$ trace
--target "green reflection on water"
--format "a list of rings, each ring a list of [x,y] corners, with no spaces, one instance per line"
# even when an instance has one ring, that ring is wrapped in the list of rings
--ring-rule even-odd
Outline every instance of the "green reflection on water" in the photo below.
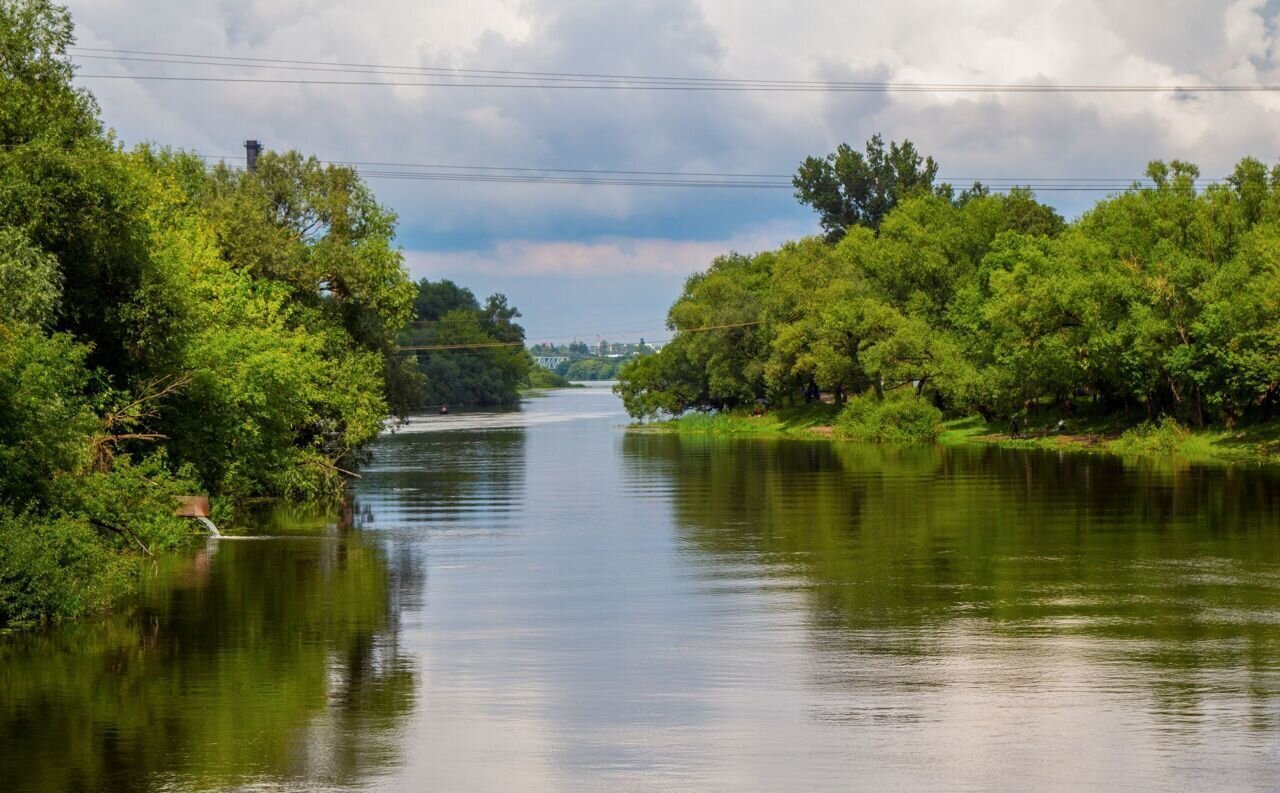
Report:
[[[556,629],[592,615],[580,601],[594,596],[617,605],[643,592],[647,629],[681,636],[679,621],[724,614],[727,627],[760,640],[727,642],[712,629],[701,652],[758,652],[762,664],[790,656],[763,649],[798,640],[802,684],[779,678],[777,689],[806,703],[805,718],[894,726],[926,723],[931,705],[1010,702],[1053,715],[1053,703],[1074,702],[1087,731],[1106,728],[1109,708],[1138,734],[1211,721],[1221,730],[1170,743],[1170,756],[1195,745],[1274,744],[1280,688],[1280,494],[1275,473],[1229,469],[1129,467],[1113,459],[985,449],[895,448],[630,434],[619,441],[631,488],[611,498],[575,496],[593,484],[546,466],[580,448],[526,445],[522,431],[497,431],[388,437],[358,487],[355,515],[280,512],[256,520],[274,535],[305,525],[312,534],[281,539],[223,541],[150,569],[134,610],[102,623],[0,639],[0,791],[219,789],[238,786],[361,787],[417,752],[460,765],[470,760],[430,731],[429,711],[406,728],[417,693],[413,659],[400,648],[399,611],[422,597],[427,527],[449,536],[434,545],[435,563],[455,564],[451,609],[413,637],[425,657],[437,652],[437,709],[450,702],[448,685],[487,686],[482,702],[500,702],[505,684],[535,686],[559,660],[572,665],[604,657],[579,624],[580,645],[564,644]],[[663,532],[662,553],[635,562],[667,565],[668,508],[679,553],[674,587],[592,593],[593,578],[550,582],[558,567],[493,557],[530,548],[500,534],[530,524],[538,530],[511,534],[584,565],[617,563],[587,531],[556,533],[537,520],[598,522],[603,535],[616,515],[644,510],[641,525]],[[690,698],[749,693],[763,704],[742,711],[759,721],[777,720],[777,702],[752,684],[750,657],[737,679],[685,678]],[[616,669],[569,666],[565,675],[612,686],[611,674],[647,687],[647,658]],[[463,650],[502,644],[510,634],[531,643],[479,673]],[[743,750],[712,734],[687,743],[719,758]],[[523,585],[540,610],[495,609]],[[625,747],[643,774],[659,740]],[[960,731],[1005,717],[986,711],[945,725]],[[487,712],[446,713],[443,724],[486,724]],[[898,743],[898,732],[861,734],[877,752]],[[622,715],[574,711],[590,730]],[[849,755],[849,769],[875,769],[878,754]],[[543,475],[525,486],[531,447]],[[1046,747],[1032,741],[1012,749],[1035,759]],[[376,543],[344,527],[348,519],[369,527]],[[519,741],[493,763],[522,760]],[[621,688],[621,701],[641,701],[648,692]],[[1246,758],[1267,769],[1266,748]],[[456,779],[485,770],[449,767]],[[460,597],[494,589],[497,599]],[[676,708],[663,716],[676,722],[688,715]],[[501,629],[472,634],[474,623]]]
[[[818,648],[839,664],[859,654],[889,654],[926,663],[957,655],[949,646],[986,642],[981,651],[1052,667],[1042,654],[1066,647],[1087,654],[1103,676],[1119,663],[1116,686],[1144,691],[1158,711],[1196,716],[1208,695],[1236,695],[1254,702],[1246,717],[1254,729],[1276,729],[1274,703],[1280,696],[1280,494],[1274,472],[1217,468],[1128,466],[1112,458],[989,449],[902,448],[801,442],[722,439],[640,434],[626,437],[622,448],[632,470],[669,475],[678,532],[693,554],[706,560],[707,576],[752,579],[759,586],[803,591]]]
[[[397,622],[391,599],[393,580],[382,552],[354,535],[338,533],[322,537],[214,542],[193,555],[148,568],[142,592],[132,612],[98,624],[72,626],[45,634],[8,637],[0,642],[0,745],[0,776],[7,790],[148,790],[167,782],[183,789],[209,789],[260,780],[298,780],[344,785],[397,762],[396,731],[413,703],[415,682],[412,666],[396,645]]]

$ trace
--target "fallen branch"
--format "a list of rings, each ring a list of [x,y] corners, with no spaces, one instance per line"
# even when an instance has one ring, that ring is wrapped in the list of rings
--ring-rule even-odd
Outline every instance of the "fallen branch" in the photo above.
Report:
[[[140,548],[146,554],[154,559],[154,554],[141,540],[135,533],[128,529],[115,526],[97,518],[90,517],[88,520],[92,524],[100,528],[112,531],[124,537],[132,539]]]
[[[117,443],[128,440],[144,440],[148,441],[167,440],[169,436],[159,433],[122,433],[105,436],[102,436],[106,442]]]
[[[152,442],[168,439],[165,435],[150,431],[145,422],[159,417],[159,402],[179,392],[192,382],[192,376],[184,374],[152,379],[139,384],[137,394],[129,403],[105,414],[101,420],[101,431],[91,440],[91,457],[94,469],[100,471],[109,471],[116,455],[114,447],[126,441],[139,441]]]
[[[333,470],[348,476],[358,479],[364,478],[358,473],[344,469],[336,465],[331,462],[322,460],[309,459],[298,462],[301,465],[314,465]]]

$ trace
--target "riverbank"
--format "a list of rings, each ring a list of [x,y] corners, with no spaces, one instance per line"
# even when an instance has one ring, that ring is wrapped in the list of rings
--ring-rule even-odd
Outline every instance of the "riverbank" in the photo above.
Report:
[[[1073,756],[1070,782],[1084,788],[1210,789],[1214,779],[1271,779],[1280,761],[1255,747],[1280,739],[1280,725],[1254,718],[1280,691],[1277,576],[1280,471],[1212,468],[1149,473],[1110,457],[1037,454],[943,454],[939,451],[767,440],[731,454],[715,439],[620,433],[625,414],[604,388],[551,391],[492,423],[424,414],[423,421],[449,430],[384,433],[351,490],[348,514],[282,506],[246,518],[245,532],[276,539],[210,543],[148,563],[137,592],[111,614],[46,631],[1,637],[0,778],[11,791],[310,789],[355,793],[373,788],[503,791],[545,762],[548,729],[562,746],[590,748],[556,769],[544,789],[593,790],[603,777],[617,789],[723,789],[726,768],[780,768],[740,787],[837,793],[858,777],[892,788],[904,746],[933,759],[901,788],[990,787],[991,775],[966,755],[977,739],[1049,768],[1061,753],[1062,696],[1068,696],[1073,741],[1101,735],[1102,750]],[[670,730],[618,726],[618,702]],[[1198,699],[1184,709],[1150,706],[1170,692],[1195,691]],[[708,723],[750,727],[706,730],[697,742],[671,740]],[[1207,713],[1213,729],[1187,730],[1188,718]],[[1163,783],[1169,752],[1178,752],[1177,778]],[[562,692],[573,681],[572,696],[530,697],[520,692]],[[889,718],[838,718],[872,708]]]
[[[573,383],[566,378],[554,372],[543,368],[539,366],[530,371],[526,383],[518,390],[521,395],[541,392],[561,388],[579,388],[585,386]]]
[[[1194,430],[1171,424],[1133,424],[1115,416],[1081,420],[1066,420],[1062,432],[1057,431],[1057,415],[1026,423],[1019,437],[1010,436],[1009,428],[987,423],[977,416],[947,420],[937,443],[944,446],[991,445],[1014,449],[1032,449],[1109,454],[1117,456],[1224,464],[1280,464],[1280,420],[1241,429],[1210,428]],[[632,431],[698,435],[840,440],[834,429],[837,407],[824,404],[774,410],[757,417],[745,412],[710,414],[689,414],[676,419],[633,426]]]
[[[818,404],[770,411],[758,416],[743,412],[709,414],[705,413],[689,413],[675,419],[631,425],[632,431],[645,432],[731,436],[792,437],[811,439],[816,436],[833,437],[833,422],[837,412],[833,405]]]

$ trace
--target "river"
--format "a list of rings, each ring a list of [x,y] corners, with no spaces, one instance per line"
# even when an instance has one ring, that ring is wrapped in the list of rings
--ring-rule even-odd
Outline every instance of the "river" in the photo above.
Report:
[[[0,639],[0,788],[7,791],[286,790],[590,791],[1097,791],[1275,790],[1280,784],[1280,484],[1276,471],[1139,464],[1098,456],[974,449],[898,448],[627,433],[619,402],[607,389],[589,387],[530,398],[514,413],[421,417],[380,440],[346,510],[278,510],[254,528],[268,539],[217,541],[146,567],[140,592],[128,611],[105,620]]]

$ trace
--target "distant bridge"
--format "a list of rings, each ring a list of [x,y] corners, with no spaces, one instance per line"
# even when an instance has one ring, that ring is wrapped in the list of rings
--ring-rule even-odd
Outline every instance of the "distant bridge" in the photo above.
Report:
[[[551,370],[555,370],[560,364],[570,360],[569,356],[545,355],[535,355],[534,359],[537,364],[542,367]]]

